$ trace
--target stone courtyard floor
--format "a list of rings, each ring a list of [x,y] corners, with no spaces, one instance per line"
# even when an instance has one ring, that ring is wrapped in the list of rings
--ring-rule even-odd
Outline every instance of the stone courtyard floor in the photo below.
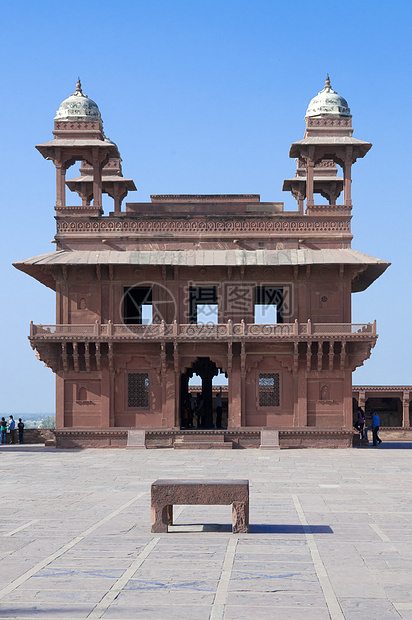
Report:
[[[248,450],[75,450],[67,451],[31,446],[1,446],[0,451],[0,618],[70,619],[233,620],[301,620],[348,619],[365,620],[403,618],[412,620],[412,444],[382,444],[380,448],[270,451]],[[249,478],[250,479],[250,534],[231,534],[231,506],[184,506],[175,508],[176,524],[168,534],[150,534],[150,484],[158,478]]]

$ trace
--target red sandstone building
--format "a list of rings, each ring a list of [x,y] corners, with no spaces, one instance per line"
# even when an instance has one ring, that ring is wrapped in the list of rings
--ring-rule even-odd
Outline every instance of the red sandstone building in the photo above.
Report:
[[[56,325],[30,325],[30,341],[38,357],[55,372],[57,384],[56,431],[58,445],[125,445],[129,429],[146,429],[146,446],[173,445],[203,434],[236,446],[259,445],[261,429],[279,429],[282,445],[348,445],[352,437],[352,372],[368,358],[378,336],[373,317],[366,317],[363,324],[351,324],[351,295],[364,290],[387,269],[388,263],[351,248],[351,166],[371,149],[371,144],[353,137],[351,113],[345,100],[332,89],[328,78],[324,88],[308,105],[304,138],[292,144],[289,155],[297,160],[297,173],[282,186],[297,199],[297,211],[285,211],[282,202],[261,202],[259,195],[152,195],[150,203],[127,203],[123,211],[122,201],[135,186],[132,180],[123,178],[119,148],[104,135],[99,107],[82,92],[79,81],[75,93],[62,103],[54,120],[54,139],[35,147],[56,165],[56,251],[16,263],[16,267],[56,291]],[[202,416],[188,421],[189,378],[196,373],[201,379]],[[217,422],[212,380],[219,372],[226,374],[228,387],[223,390],[223,430],[211,430]],[[81,206],[66,206],[66,185],[83,199]],[[102,191],[114,198],[113,212],[103,216]],[[66,170],[80,161],[80,176],[66,182]]]

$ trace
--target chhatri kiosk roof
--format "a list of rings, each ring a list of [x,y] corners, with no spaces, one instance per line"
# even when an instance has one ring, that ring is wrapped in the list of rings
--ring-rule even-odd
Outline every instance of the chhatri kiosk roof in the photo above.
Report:
[[[310,102],[305,116],[305,120],[310,117],[337,115],[344,117],[351,117],[350,109],[346,100],[335,91],[331,87],[329,75],[327,75],[325,86]]]
[[[86,120],[94,120],[101,121],[101,115],[98,107],[96,103],[83,93],[81,86],[80,77],[77,83],[75,92],[62,102],[56,114],[55,120],[81,121]]]
[[[390,263],[353,249],[325,249],[315,250],[303,248],[299,249],[268,250],[264,249],[252,250],[234,249],[215,250],[127,251],[101,250],[103,251],[58,250],[14,263],[15,267],[37,279],[50,288],[55,289],[55,281],[50,272],[50,268],[61,266],[107,265],[178,266],[192,267],[207,266],[285,266],[330,265],[349,265],[361,268],[361,272],[352,283],[352,292],[363,291],[386,270]]]

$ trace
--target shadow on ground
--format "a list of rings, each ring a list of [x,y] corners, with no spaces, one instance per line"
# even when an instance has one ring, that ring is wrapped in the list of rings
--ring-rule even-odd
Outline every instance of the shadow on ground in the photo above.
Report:
[[[321,525],[311,525],[305,528],[301,525],[295,524],[250,524],[249,529],[249,533],[262,534],[303,534],[307,533],[322,534],[332,534],[333,530],[329,526]],[[174,524],[168,528],[169,533],[207,532],[215,532],[232,533],[232,528],[231,524]]]
[[[369,446],[361,446],[357,449],[367,450],[371,449],[375,450],[390,449],[412,449],[412,442],[396,441],[382,441],[382,443],[375,447],[371,442]]]

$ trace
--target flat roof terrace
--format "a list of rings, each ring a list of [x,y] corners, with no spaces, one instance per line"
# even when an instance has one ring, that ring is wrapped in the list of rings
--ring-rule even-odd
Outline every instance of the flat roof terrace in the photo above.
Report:
[[[412,618],[411,574],[412,560],[412,443],[383,444],[378,448],[335,450],[235,451],[111,450],[59,451],[31,446],[1,446],[0,451],[2,466],[0,537],[0,618],[71,618],[199,620],[271,619],[295,620]],[[175,508],[175,524],[167,534],[150,534],[150,486],[157,478],[208,479],[216,477],[250,479],[250,534],[231,534],[231,506],[183,506]]]

